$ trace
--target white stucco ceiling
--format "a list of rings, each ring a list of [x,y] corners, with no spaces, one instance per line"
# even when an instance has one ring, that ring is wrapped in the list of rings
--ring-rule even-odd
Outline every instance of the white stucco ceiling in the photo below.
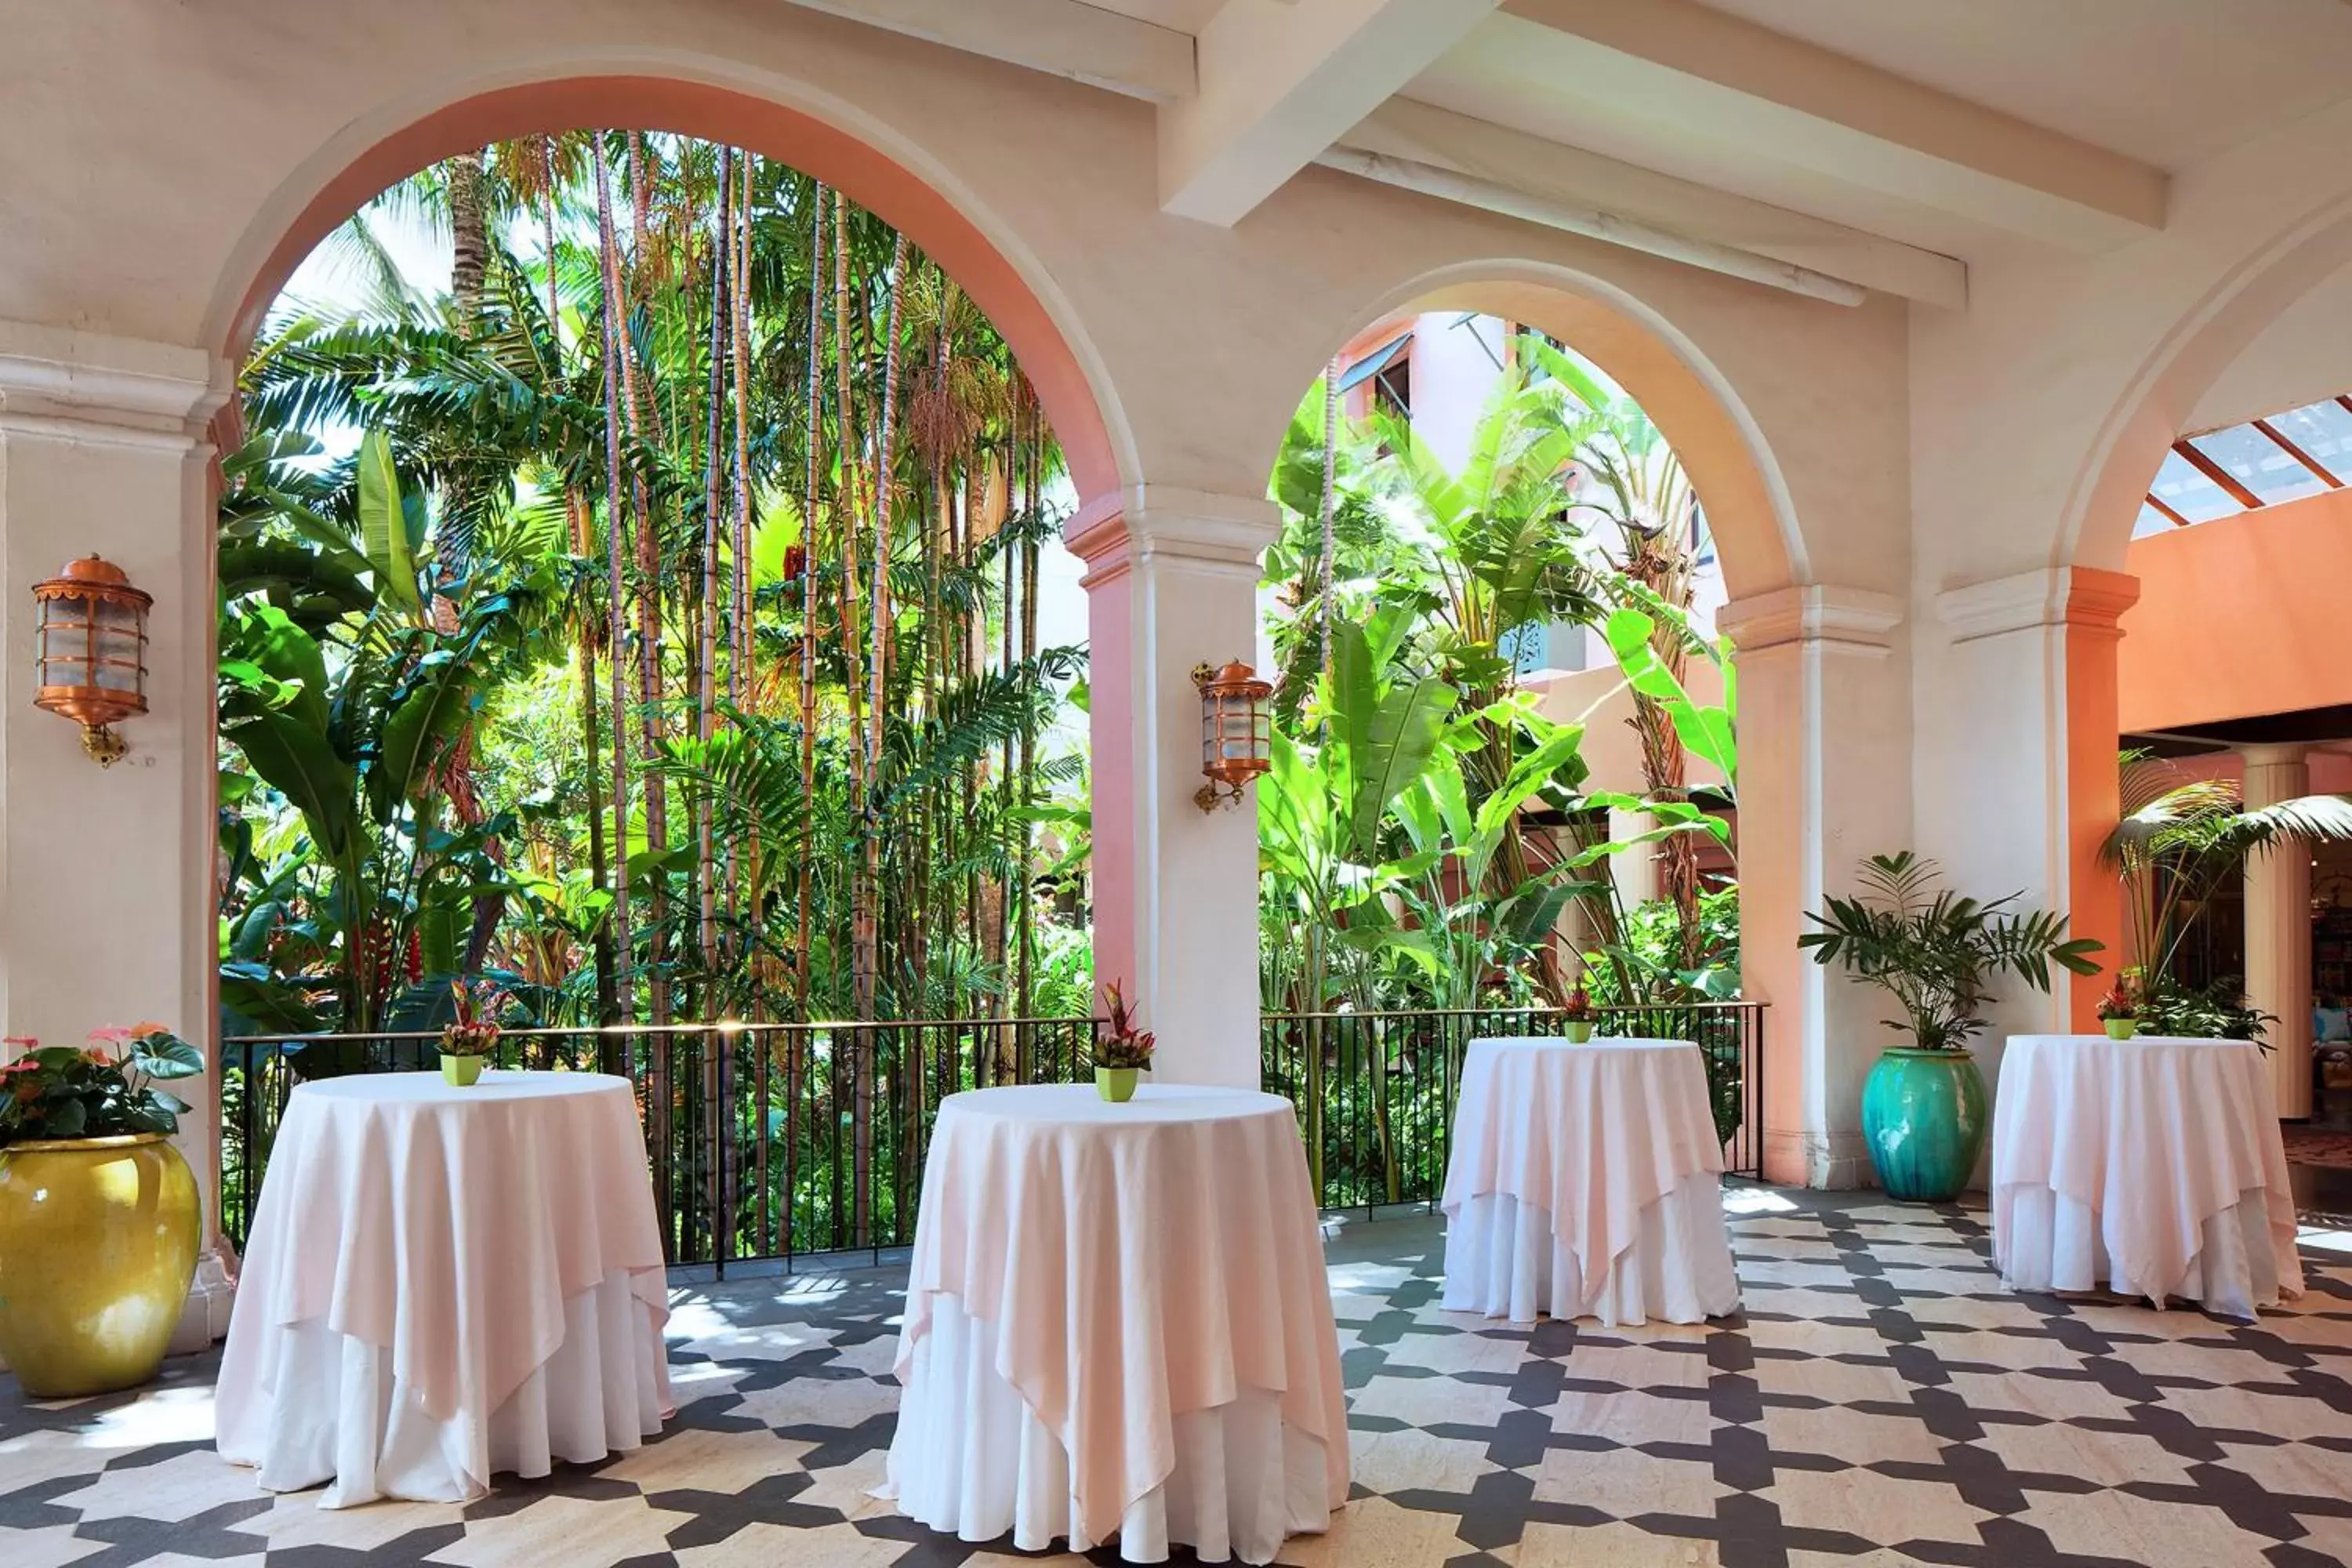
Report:
[[[1699,0],[1700,4],[2055,131],[2175,172],[2340,99],[2352,61],[2352,5],[2337,0]]]
[[[1222,5],[1224,0],[1085,0],[1086,5],[1183,33],[1197,35]]]

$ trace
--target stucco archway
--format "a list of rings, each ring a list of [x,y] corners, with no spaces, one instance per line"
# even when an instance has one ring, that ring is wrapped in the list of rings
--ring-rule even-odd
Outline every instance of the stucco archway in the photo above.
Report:
[[[1426,311],[1474,311],[1537,328],[1591,359],[1643,406],[1675,451],[1706,507],[1708,524],[1720,550],[1727,590],[1737,599],[1810,581],[1804,544],[1786,484],[1759,430],[1726,378],[1691,341],[1658,312],[1615,285],[1549,266],[1513,261],[1468,262],[1407,281],[1359,314],[1349,329],[1359,331],[1386,319]],[[1319,363],[1298,365],[1294,386],[1305,388],[1324,367]],[[1279,447],[1281,426],[1276,426],[1263,459],[1270,472]]]
[[[2086,624],[2112,627],[2116,613],[2137,597],[2137,584],[2121,571],[2143,500],[2171,446],[2190,426],[2191,410],[2238,355],[2292,305],[2352,261],[2352,198],[2336,197],[2308,211],[2244,251],[2162,335],[2140,361],[2084,455],[2068,494],[2053,565],[2071,569],[2069,604],[2092,603]],[[2120,952],[2123,929],[2120,889],[2101,852],[2121,808],[2115,757],[2118,744],[2118,639],[2111,631],[2066,638],[2069,876],[2076,931],[2100,936]],[[2090,1026],[2101,981],[2094,978],[2072,987],[2075,1026]]]
[[[1538,330],[1590,359],[1642,406],[1679,458],[1706,510],[1729,596],[1755,604],[1804,586],[1812,578],[1789,488],[1758,424],[1723,374],[1690,338],[1653,308],[1614,285],[1547,266],[1507,261],[1461,265],[1402,284],[1350,324],[1360,333],[1381,322],[1427,312],[1474,311]],[[1816,1008],[1804,986],[1814,980],[1791,955],[1809,888],[1805,860],[1787,848],[1808,841],[1805,795],[1778,777],[1792,747],[1776,746],[1767,763],[1765,786],[1741,798],[1740,838],[1771,850],[1741,861],[1739,889],[1743,927],[1790,941],[1759,963],[1752,950],[1743,966],[1743,991],[1749,998],[1782,1002],[1790,1026],[1765,1029],[1764,1085],[1774,1100],[1755,1102],[1765,1126],[1751,1131],[1760,1149],[1767,1129],[1799,1127],[1806,1114],[1800,1091],[1817,1073],[1806,1059],[1820,1045],[1807,1020]],[[1809,1168],[1783,1158],[1777,1173],[1786,1179],[1811,1180]],[[1299,366],[1296,386],[1306,386],[1324,365]],[[1767,714],[1783,711],[1777,700],[1767,700]],[[1265,453],[1270,470],[1278,443]]]
[[[743,148],[813,174],[898,228],[957,279],[1004,337],[1040,396],[1082,500],[1110,494],[1136,476],[1132,447],[1097,358],[1044,283],[1044,268],[1018,258],[1018,247],[1002,231],[868,138],[843,128],[848,112],[829,116],[749,92],[679,76],[575,75],[495,89],[415,114],[390,110],[355,126],[303,164],[257,215],[216,287],[207,318],[207,341],[232,363],[239,363],[270,303],[310,250],[362,204],[422,167],[494,142],[596,125],[670,132]]]
[[[2314,209],[2249,250],[2217,279],[2192,308],[2182,314],[2144,357],[2102,424],[2068,493],[2055,564],[2119,571],[2145,495],[2168,448],[2188,429],[2193,407],[2235,358],[2294,302],[2352,261],[2352,197],[2339,197]]]

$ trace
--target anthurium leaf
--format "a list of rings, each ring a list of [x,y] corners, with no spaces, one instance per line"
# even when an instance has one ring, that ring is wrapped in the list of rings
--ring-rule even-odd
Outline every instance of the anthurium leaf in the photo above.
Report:
[[[205,1066],[204,1058],[194,1046],[184,1040],[171,1038],[153,1042],[141,1041],[133,1048],[134,1066],[152,1079],[171,1079],[201,1075]]]

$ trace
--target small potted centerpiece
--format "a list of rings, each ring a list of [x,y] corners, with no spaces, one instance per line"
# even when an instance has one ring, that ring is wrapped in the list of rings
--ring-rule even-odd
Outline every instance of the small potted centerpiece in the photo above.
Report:
[[[1562,1034],[1571,1044],[1590,1043],[1594,1035],[1600,1012],[1580,978],[1560,1006]]]
[[[2136,1034],[2139,1024],[2141,1009],[2138,996],[2126,976],[2120,976],[2097,1005],[2097,1015],[2108,1037],[2118,1041],[2130,1040]]]
[[[455,1017],[442,1030],[439,1043],[441,1072],[446,1082],[455,1087],[471,1087],[478,1082],[488,1056],[501,1034],[499,1026],[488,1016],[495,1006],[495,994],[488,988],[456,982],[451,985],[455,1001]]]
[[[1981,1016],[1993,980],[2009,973],[2047,993],[2053,965],[2077,974],[2096,973],[2096,940],[2067,937],[2063,915],[2012,909],[2019,894],[1983,902],[1937,886],[1937,863],[1907,850],[1863,862],[1859,897],[1826,899],[1826,913],[1808,915],[1821,929],[1798,939],[1820,963],[1836,965],[1889,992],[1905,1016],[1885,1026],[1909,1037],[1908,1043],[1885,1050],[1865,1081],[1861,1110],[1864,1135],[1883,1189],[1897,1201],[1939,1203],[1957,1198],[1973,1173],[1988,1129],[1989,1094],[1967,1043],[1987,1026]]]
[[[195,1178],[168,1141],[187,1105],[155,1084],[202,1073],[203,1057],[161,1024],[142,1025],[93,1031],[87,1046],[42,1047],[33,1039],[10,1039],[24,1053],[0,1068],[0,1353],[28,1395],[44,1398],[78,1397],[131,1388],[153,1377],[183,1314],[196,1263],[201,1217]]]
[[[1126,1102],[1134,1095],[1139,1072],[1149,1069],[1155,1042],[1152,1032],[1136,1030],[1119,986],[1115,982],[1107,988],[1108,1029],[1094,1048],[1096,1083],[1099,1096],[1108,1102]]]

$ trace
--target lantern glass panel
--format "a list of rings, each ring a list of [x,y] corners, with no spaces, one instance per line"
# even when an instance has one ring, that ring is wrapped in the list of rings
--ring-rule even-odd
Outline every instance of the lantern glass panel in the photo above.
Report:
[[[44,684],[82,684],[88,652],[88,632],[81,625],[53,621],[41,626],[42,680]]]
[[[97,662],[92,683],[105,689],[134,693],[139,690],[143,639],[142,617],[135,606],[100,602],[98,607],[94,653]]]

